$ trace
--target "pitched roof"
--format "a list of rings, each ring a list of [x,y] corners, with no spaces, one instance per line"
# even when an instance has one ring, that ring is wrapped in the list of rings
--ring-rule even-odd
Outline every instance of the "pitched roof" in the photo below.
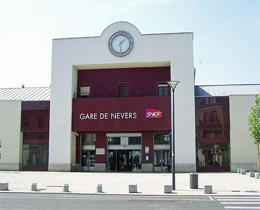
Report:
[[[240,95],[251,95],[260,94],[260,84],[248,84],[244,85],[238,84],[240,85],[207,85],[195,86],[195,96],[199,97],[212,96],[221,96]]]
[[[239,84],[241,85],[203,85],[195,86],[195,97],[217,96],[243,95],[251,95],[260,94],[260,84],[251,84],[243,85]],[[51,88],[49,87],[26,87],[24,88],[0,88],[0,100],[11,100],[32,101],[50,101],[51,92]]]
[[[0,100],[12,100],[31,101],[50,101],[51,89],[50,87],[26,87],[22,88],[0,88]]]

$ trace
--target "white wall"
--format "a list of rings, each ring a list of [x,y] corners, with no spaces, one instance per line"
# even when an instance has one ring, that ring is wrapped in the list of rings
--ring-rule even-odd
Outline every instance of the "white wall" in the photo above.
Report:
[[[244,168],[248,170],[257,170],[257,150],[254,144],[250,135],[250,131],[248,130],[248,126],[247,122],[249,114],[251,107],[254,103],[255,98],[254,95],[243,95],[239,96],[229,96],[230,104],[230,126],[231,124],[230,133],[230,137],[231,159],[231,171],[236,172],[238,168]]]
[[[170,66],[172,80],[178,80],[182,83],[177,87],[175,96],[176,116],[175,120],[176,124],[176,150],[181,151],[176,153],[176,163],[180,165],[181,170],[185,169],[185,165],[195,170],[195,124],[194,97],[193,47],[193,33],[161,34],[141,35],[138,29],[130,23],[124,22],[117,22],[109,26],[105,29],[100,37],[65,39],[57,39],[53,40],[52,75],[50,129],[49,170],[56,170],[69,171],[71,166],[72,137],[71,132],[71,118],[73,93],[76,92],[76,79],[77,69],[110,68],[138,67],[157,66]],[[117,57],[111,54],[107,45],[110,35],[119,30],[124,30],[128,32],[133,36],[134,42],[133,50],[126,57]],[[185,155],[182,154],[185,150]]]
[[[2,145],[0,149],[1,156],[0,163],[0,170],[21,170],[22,164],[22,143],[21,122],[21,101],[0,101],[0,138]]]
[[[193,41],[192,34],[188,34],[190,35],[185,35],[182,39],[177,41],[177,42],[183,46],[181,52],[178,52],[178,56],[173,57],[171,61],[171,80],[180,81],[176,88],[174,93],[175,121],[175,139],[176,171],[185,172],[195,172],[196,170],[195,136],[195,113],[194,80],[193,55]]]

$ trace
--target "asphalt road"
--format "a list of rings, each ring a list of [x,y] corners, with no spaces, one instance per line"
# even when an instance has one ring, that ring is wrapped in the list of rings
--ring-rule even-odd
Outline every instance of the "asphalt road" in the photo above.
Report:
[[[0,209],[11,209],[18,210],[24,209],[28,210],[33,209],[41,209],[70,210],[75,209],[79,210],[84,209],[109,209],[113,210],[142,209],[146,210],[157,209],[190,209],[194,210],[199,209],[212,209],[210,210],[219,209],[260,209],[260,196],[238,196],[234,197],[228,196],[210,196],[206,195],[202,196],[183,196],[175,195],[155,196],[133,195],[119,195],[85,194],[60,194],[16,193],[0,193]]]

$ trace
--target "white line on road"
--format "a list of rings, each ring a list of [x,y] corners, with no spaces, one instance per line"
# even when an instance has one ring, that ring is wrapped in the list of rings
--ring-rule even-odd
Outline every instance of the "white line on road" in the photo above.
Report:
[[[207,196],[209,197],[211,201],[214,201],[214,197],[213,199],[211,196]]]
[[[234,206],[226,207],[225,205],[225,209],[245,209],[243,210],[248,209],[260,209],[260,207],[244,206]]]
[[[216,199],[221,202],[227,201],[225,202],[232,201],[252,201],[250,202],[255,201],[259,201],[259,198],[250,199],[246,199],[243,198],[239,199]]]
[[[228,196],[222,197],[224,196],[218,197],[215,196],[216,199],[238,199],[242,197],[234,196]],[[250,199],[251,198],[256,199],[256,198],[260,199],[260,196],[251,197],[243,196],[243,198],[247,198]]]
[[[260,202],[220,202],[221,204],[226,205],[238,205],[236,204],[243,205],[253,205],[258,204],[259,206]]]

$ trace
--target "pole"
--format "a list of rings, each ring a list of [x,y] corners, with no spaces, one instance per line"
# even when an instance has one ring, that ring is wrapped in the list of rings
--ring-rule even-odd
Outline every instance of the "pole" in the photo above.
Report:
[[[174,118],[175,120],[174,105],[174,89],[172,89],[172,189],[175,190],[175,122]]]
[[[181,82],[177,81],[167,81],[168,85],[172,88],[172,136],[171,134],[172,138],[172,189],[175,190],[175,115],[174,111],[175,113],[174,104],[174,94],[176,86]]]

